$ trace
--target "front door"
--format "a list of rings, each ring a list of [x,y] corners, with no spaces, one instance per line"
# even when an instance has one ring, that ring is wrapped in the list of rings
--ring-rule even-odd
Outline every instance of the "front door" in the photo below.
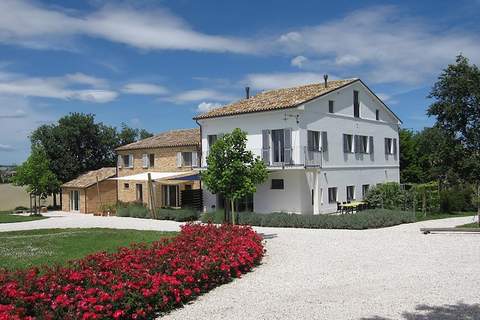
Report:
[[[163,192],[164,206],[169,207],[177,207],[179,206],[178,195],[178,186],[176,185],[163,185]]]
[[[272,130],[272,153],[273,151],[272,157],[273,163],[276,164],[284,163],[285,161],[285,139],[284,130],[282,129],[278,129],[276,130]]]
[[[79,191],[77,190],[74,190],[70,191],[70,210],[74,212],[78,212],[79,210]]]

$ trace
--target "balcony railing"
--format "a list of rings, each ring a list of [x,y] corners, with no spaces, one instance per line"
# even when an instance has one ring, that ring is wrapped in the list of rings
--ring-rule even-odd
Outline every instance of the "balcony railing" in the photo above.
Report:
[[[260,148],[249,148],[248,150],[252,151],[254,155],[260,157],[268,167],[284,167],[293,166],[316,167],[322,167],[323,155],[321,151],[308,150],[308,147],[304,146],[295,146],[289,150],[287,149],[271,148],[267,151]],[[202,167],[206,167],[209,150],[204,150],[202,156]]]

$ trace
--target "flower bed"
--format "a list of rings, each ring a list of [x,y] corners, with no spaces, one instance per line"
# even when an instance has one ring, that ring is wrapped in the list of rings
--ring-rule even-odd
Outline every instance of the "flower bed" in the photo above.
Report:
[[[34,268],[26,271],[8,272],[0,273],[0,319],[148,319],[178,306],[213,288],[249,271],[262,260],[264,252],[262,238],[249,227],[225,225],[218,227],[211,225],[186,224],[178,236],[172,240],[163,240],[150,245],[137,245],[121,249],[115,254],[98,253],[73,262],[67,267],[58,267],[39,270]]]

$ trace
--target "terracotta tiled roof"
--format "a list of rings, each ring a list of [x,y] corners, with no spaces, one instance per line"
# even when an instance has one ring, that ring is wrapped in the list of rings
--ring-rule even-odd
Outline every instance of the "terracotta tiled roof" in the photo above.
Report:
[[[268,111],[278,109],[284,109],[294,107],[342,87],[360,79],[346,79],[344,80],[334,80],[328,81],[326,88],[324,83],[311,84],[297,87],[272,90],[260,93],[247,99],[243,99],[225,106],[215,109],[197,116],[193,119],[201,119],[219,117],[245,113]]]
[[[162,147],[189,146],[196,146],[200,144],[200,131],[197,127],[193,129],[186,129],[174,130],[166,132],[161,133],[151,137],[129,144],[120,147],[115,150],[119,151],[126,150],[142,149],[146,149]]]
[[[96,170],[90,171],[86,173],[81,175],[77,178],[66,183],[62,185],[62,187],[79,188],[86,188],[96,183],[97,179],[100,181],[110,178],[116,175],[116,167],[106,167]]]

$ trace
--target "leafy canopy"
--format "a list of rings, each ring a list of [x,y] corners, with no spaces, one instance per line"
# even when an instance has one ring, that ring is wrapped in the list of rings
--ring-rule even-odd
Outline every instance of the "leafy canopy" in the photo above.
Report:
[[[222,138],[216,141],[210,150],[207,160],[207,169],[202,174],[202,181],[212,193],[222,193],[228,200],[236,200],[256,192],[256,185],[263,182],[267,179],[268,173],[264,162],[258,157],[254,157],[253,152],[246,150],[246,133],[237,128],[231,134],[227,134]]]
[[[45,150],[39,147],[32,148],[32,152],[28,159],[21,165],[17,167],[16,174],[13,178],[14,185],[27,186],[27,191],[32,194],[45,198],[60,187],[60,183],[54,173],[49,168],[49,162]]]

